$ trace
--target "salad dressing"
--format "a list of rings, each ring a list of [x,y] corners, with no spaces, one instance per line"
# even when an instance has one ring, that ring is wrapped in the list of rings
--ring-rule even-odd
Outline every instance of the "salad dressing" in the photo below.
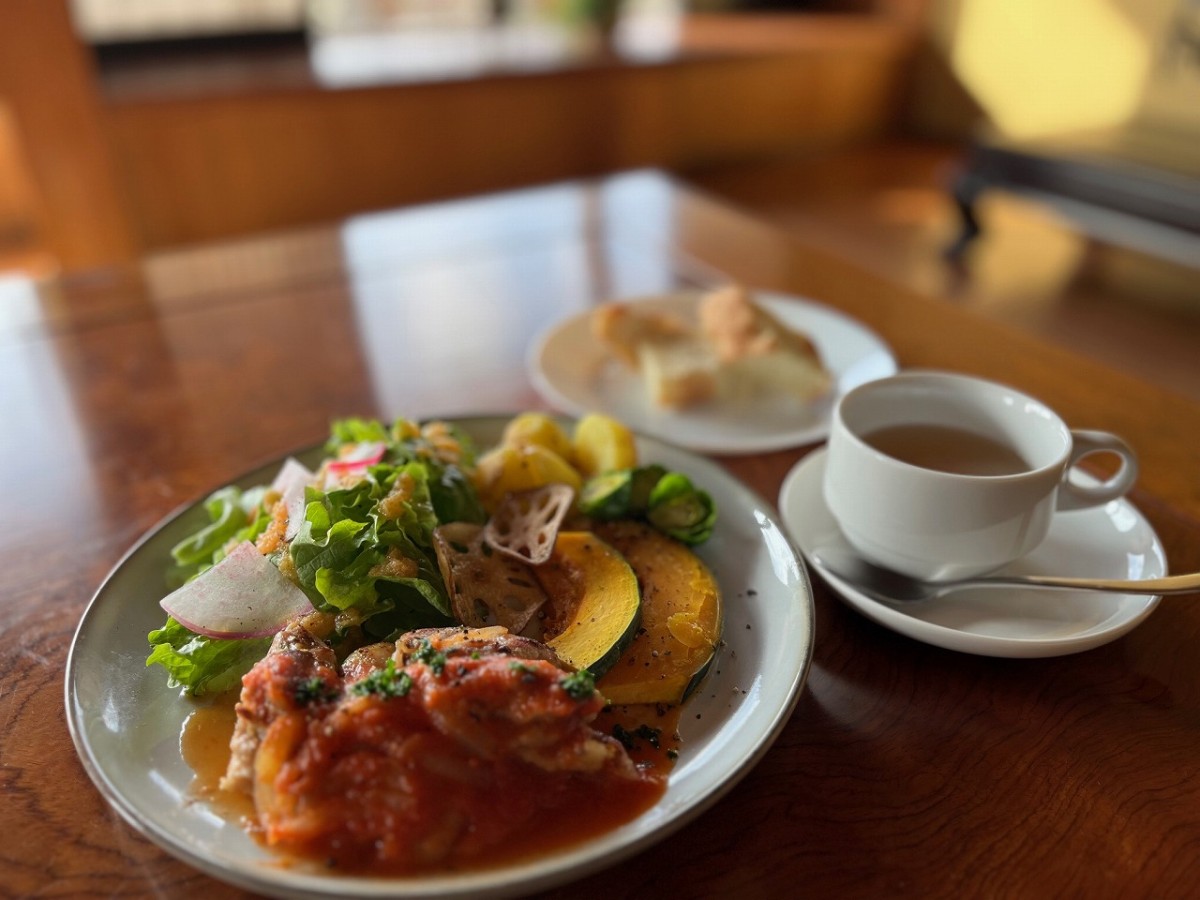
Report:
[[[184,721],[180,736],[180,750],[182,759],[193,770],[193,780],[190,786],[191,797],[209,804],[218,815],[233,822],[243,819],[255,820],[253,800],[249,796],[221,789],[220,783],[230,760],[230,744],[236,720],[235,707],[240,690],[233,690],[220,695],[204,705],[197,705]]]

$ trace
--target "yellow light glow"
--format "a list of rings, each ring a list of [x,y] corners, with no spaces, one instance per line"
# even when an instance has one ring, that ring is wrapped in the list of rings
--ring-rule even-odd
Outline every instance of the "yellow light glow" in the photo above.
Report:
[[[1128,120],[1136,109],[1149,69],[1151,56],[1150,37],[1111,0],[962,0],[952,52],[953,68],[1002,133],[1021,138],[1112,126]]]

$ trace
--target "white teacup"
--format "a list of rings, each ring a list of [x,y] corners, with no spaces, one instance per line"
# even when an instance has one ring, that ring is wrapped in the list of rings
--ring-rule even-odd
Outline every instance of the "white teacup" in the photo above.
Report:
[[[1119,438],[1107,432],[1072,430],[1043,403],[1004,385],[955,373],[913,370],[858,386],[842,397],[833,412],[823,489],[825,501],[849,543],[868,560],[928,581],[950,579],[990,572],[1029,553],[1044,540],[1055,512],[1097,506],[1125,495],[1135,481],[1138,467],[1134,452]],[[1080,483],[1070,473],[1083,456],[1106,451],[1121,456],[1120,468],[1108,481]]]

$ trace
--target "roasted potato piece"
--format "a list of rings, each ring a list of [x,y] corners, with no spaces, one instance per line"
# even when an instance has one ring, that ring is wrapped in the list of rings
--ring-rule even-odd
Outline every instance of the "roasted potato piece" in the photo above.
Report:
[[[589,413],[579,420],[573,432],[574,459],[577,467],[584,477],[590,477],[618,469],[634,468],[637,464],[637,454],[634,436],[627,427],[615,419],[599,413]]]
[[[568,485],[577,493],[583,482],[578,471],[560,455],[538,444],[519,445],[499,445],[479,459],[475,473],[475,484],[482,503],[489,513],[494,512],[508,494],[540,488],[549,484],[560,483]]]
[[[504,430],[501,443],[516,446],[536,445],[546,448],[570,463],[573,455],[573,447],[569,436],[553,417],[545,413],[537,412],[525,412],[513,417]]]

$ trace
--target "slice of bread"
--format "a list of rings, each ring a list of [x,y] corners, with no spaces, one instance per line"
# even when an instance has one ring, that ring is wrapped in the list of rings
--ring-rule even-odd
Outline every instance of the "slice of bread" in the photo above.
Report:
[[[635,369],[640,367],[640,350],[643,345],[693,337],[694,331],[690,325],[677,316],[665,312],[637,309],[631,304],[616,302],[607,302],[596,308],[590,318],[590,325],[593,336],[603,344],[620,360]]]
[[[809,358],[783,352],[773,352],[724,363],[721,367],[722,396],[730,399],[772,393],[791,395],[805,402],[817,399],[829,390],[831,379],[828,372],[818,363]]]
[[[748,292],[736,286],[711,293],[700,299],[695,310],[698,327],[669,312],[638,308],[637,304],[609,302],[597,308],[590,321],[593,335],[616,357],[641,374],[652,402],[663,408],[682,409],[722,399],[732,401],[765,394],[781,394],[809,402],[828,391],[832,380],[810,338],[789,328],[753,302]]]
[[[694,336],[688,336],[664,340],[642,342],[638,349],[639,367],[652,402],[659,406],[674,409],[681,409],[706,403],[716,398],[719,392],[720,367],[716,356],[708,345]]]
[[[739,394],[775,391],[794,395],[804,400],[815,399],[829,390],[832,380],[809,336],[789,328],[755,303],[745,288],[734,286],[707,294],[699,304],[700,329],[719,359],[730,392]]]

